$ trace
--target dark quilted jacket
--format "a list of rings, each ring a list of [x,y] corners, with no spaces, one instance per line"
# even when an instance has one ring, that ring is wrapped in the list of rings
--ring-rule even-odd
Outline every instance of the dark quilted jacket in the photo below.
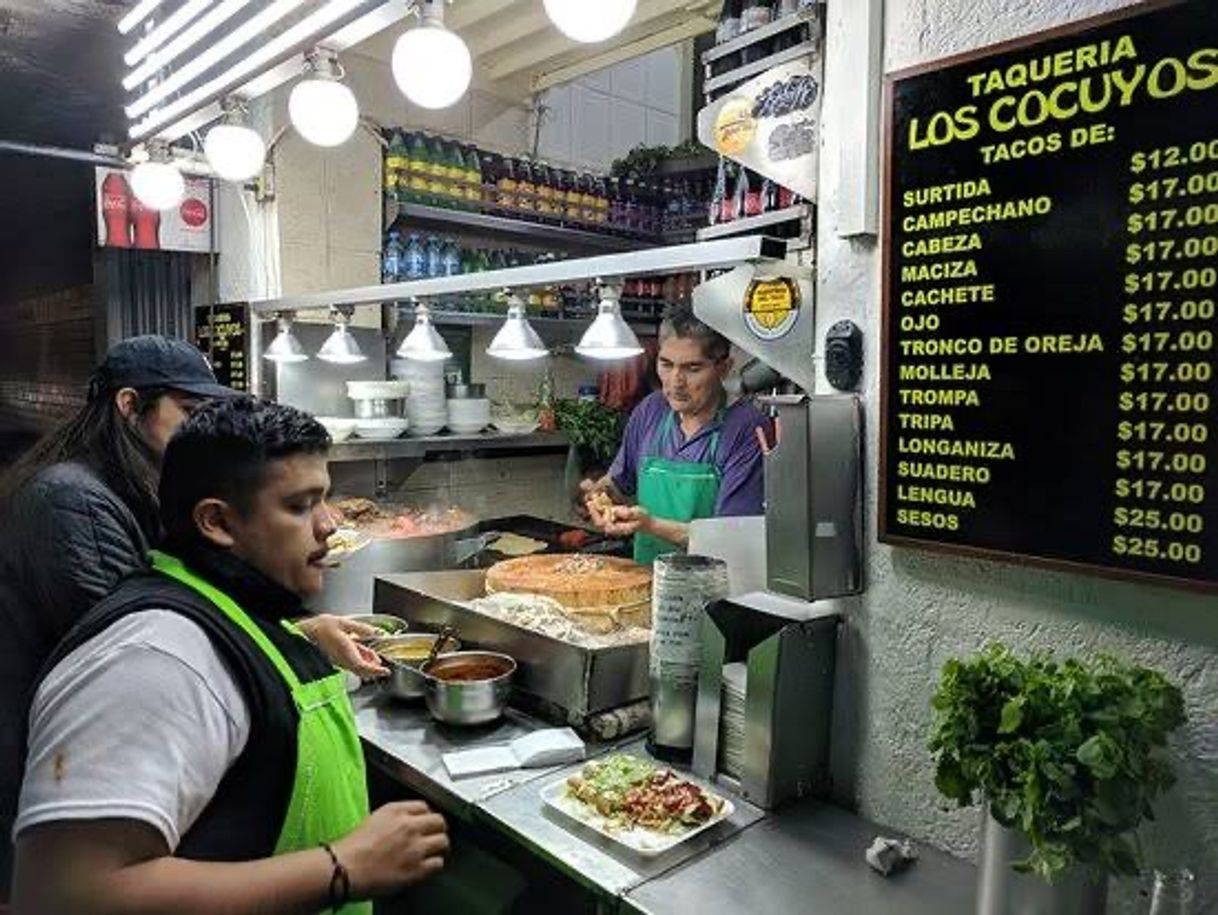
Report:
[[[11,834],[25,752],[24,737],[31,687],[50,652],[77,620],[129,573],[143,566],[148,543],[131,510],[87,467],[78,463],[63,463],[47,468],[18,491],[0,512],[0,764],[0,899],[7,898],[11,861]]]

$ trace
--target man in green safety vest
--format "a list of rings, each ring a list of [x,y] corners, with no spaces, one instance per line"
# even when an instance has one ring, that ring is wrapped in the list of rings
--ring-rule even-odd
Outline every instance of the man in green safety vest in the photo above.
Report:
[[[58,647],[41,676],[31,709],[27,764],[17,816],[16,911],[35,913],[294,913],[313,912],[372,913],[370,899],[419,880],[441,868],[449,845],[444,820],[421,802],[390,803],[369,815],[363,756],[342,676],[288,620],[302,614],[301,601],[321,590],[327,540],[335,528],[326,506],[328,434],[313,418],[291,407],[242,398],[201,405],[166,449],[158,495],[166,546],[151,556],[152,570],[132,576],[86,615]]]

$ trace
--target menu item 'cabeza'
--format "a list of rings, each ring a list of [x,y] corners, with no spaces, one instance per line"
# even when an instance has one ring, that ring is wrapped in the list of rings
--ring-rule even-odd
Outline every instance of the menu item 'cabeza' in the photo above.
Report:
[[[652,576],[651,569],[622,558],[574,554],[570,555],[539,555],[516,558],[497,563],[486,572],[486,590],[488,595],[507,593],[543,595],[557,601],[573,619],[580,621],[593,631],[604,631],[624,625],[648,625]]]
[[[677,834],[694,829],[706,823],[723,809],[724,801],[666,768],[660,768],[643,759],[625,754],[613,754],[602,760],[588,762],[579,773],[567,779],[567,792],[570,797],[604,817],[609,827],[622,830],[641,828],[665,834]]]

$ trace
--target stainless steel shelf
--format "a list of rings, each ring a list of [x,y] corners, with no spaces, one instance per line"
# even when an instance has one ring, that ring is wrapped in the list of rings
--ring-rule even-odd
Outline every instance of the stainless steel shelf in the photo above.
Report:
[[[820,15],[820,6],[792,15],[783,17],[763,27],[751,30],[729,41],[708,50],[702,54],[702,62],[705,64],[731,54],[809,22],[815,21]]]
[[[431,453],[518,450],[562,450],[567,448],[569,441],[566,435],[560,432],[536,432],[525,434],[510,434],[490,431],[472,435],[440,434],[428,436],[406,437],[385,441],[369,441],[354,439],[332,445],[328,454],[329,461],[346,462],[368,460],[388,460],[408,458],[421,458]]]
[[[810,221],[812,213],[812,205],[801,203],[781,210],[714,225],[698,230],[698,240],[710,240],[759,233],[767,227],[798,220],[802,223],[799,237],[785,240],[788,251],[798,250],[811,246],[810,225],[803,224]]]
[[[453,326],[473,326],[502,324],[506,317],[506,313],[490,312],[449,312],[434,310],[429,313],[433,324]],[[595,317],[595,309],[586,315],[576,315],[563,317],[529,314],[525,315],[532,326],[543,328],[550,327],[558,328],[575,326],[584,327]],[[627,316],[627,323],[634,329],[653,333],[660,319],[648,320],[644,318]],[[411,308],[403,308],[403,314],[408,320],[413,313]]]
[[[733,85],[781,64],[807,56],[813,53],[819,45],[819,40],[809,40],[787,49],[705,80],[704,85],[704,92],[709,93],[726,86]]]
[[[727,268],[743,263],[784,258],[788,247],[783,241],[757,236],[740,237],[563,260],[521,267],[429,279],[365,286],[288,296],[251,302],[250,311],[259,314],[343,306],[371,305],[417,298],[425,299],[507,288],[519,289],[600,278],[607,280],[620,278]]]
[[[386,225],[392,225],[401,219],[413,224],[441,227],[452,231],[456,227],[475,230],[484,234],[515,238],[523,242],[548,243],[586,250],[617,252],[637,249],[641,246],[656,245],[660,240],[634,236],[621,236],[488,214],[474,211],[444,208],[414,203],[386,203]]]

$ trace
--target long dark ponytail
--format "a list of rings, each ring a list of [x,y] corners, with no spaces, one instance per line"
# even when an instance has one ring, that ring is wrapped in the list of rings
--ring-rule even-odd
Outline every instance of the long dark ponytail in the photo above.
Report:
[[[93,381],[85,404],[79,411],[33,445],[0,479],[0,506],[45,469],[61,462],[76,461],[88,466],[127,506],[150,541],[157,539],[159,532],[157,489],[159,478],[159,461],[133,422],[120,412],[115,401],[115,391],[102,389]],[[167,388],[145,388],[137,391],[135,418],[140,421],[155,409],[161,397],[168,393]]]

